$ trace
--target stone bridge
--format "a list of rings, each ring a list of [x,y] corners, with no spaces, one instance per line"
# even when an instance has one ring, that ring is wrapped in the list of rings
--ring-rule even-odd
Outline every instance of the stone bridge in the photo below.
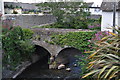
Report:
[[[65,49],[57,45],[52,45],[48,43],[47,43],[44,41],[34,41],[32,42],[36,45],[38,45],[46,49],[51,55],[56,56],[57,56],[58,53],[63,49]]]
[[[58,57],[62,57],[58,54],[62,54],[60,55],[65,56],[67,53],[67,57],[71,55],[72,56],[76,54],[77,52],[77,54],[81,51],[71,46],[66,46],[62,47],[58,45],[52,45],[44,41],[47,40],[45,39],[50,40],[50,36],[53,34],[64,34],[68,32],[78,32],[83,31],[87,31],[89,30],[75,29],[62,29],[46,28],[33,28],[35,29],[31,29],[35,32],[34,36],[36,36],[36,35],[40,37],[40,39],[35,39],[33,40],[33,44],[35,44],[36,49],[34,54],[31,56],[32,60],[32,62],[30,61],[24,62],[21,66],[20,64],[20,68],[17,68],[19,69],[15,71],[10,74],[9,74],[6,76],[5,77],[15,78],[19,75],[29,66],[39,61],[40,60],[44,60],[44,58],[47,62],[48,63],[50,59],[51,56],[54,56],[58,58]],[[70,54],[71,52],[72,54],[72,55]],[[64,56],[63,58],[65,58]]]
[[[87,31],[89,30],[75,29],[63,29],[49,28],[34,28],[36,29],[31,29],[36,33],[33,35],[37,35],[41,38],[40,39],[34,40],[33,41],[34,44],[42,47],[47,50],[50,54],[52,56],[57,56],[59,52],[63,50],[63,49],[70,48],[74,48],[71,46],[66,46],[62,47],[58,45],[53,45],[45,42],[45,40],[49,40],[48,41],[50,40],[50,36],[53,34],[64,34],[70,32],[78,32],[83,31]]]

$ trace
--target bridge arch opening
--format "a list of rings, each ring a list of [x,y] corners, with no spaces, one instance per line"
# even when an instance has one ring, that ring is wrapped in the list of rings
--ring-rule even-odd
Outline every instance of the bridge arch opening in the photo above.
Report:
[[[35,45],[35,53],[33,54],[37,54],[39,57],[39,59],[36,63],[38,62],[40,65],[47,65],[48,68],[48,63],[51,55],[49,51],[43,47],[38,45]]]
[[[81,55],[81,51],[80,50],[73,47],[69,47],[62,49],[55,58],[55,60],[56,64],[61,65],[59,64],[71,65],[74,61],[75,63],[76,57],[75,56]]]
[[[51,55],[49,51],[43,47],[38,45],[35,45],[35,54],[39,55],[40,57],[47,56],[49,58]]]
[[[72,47],[68,47],[63,49],[58,53],[57,57],[58,56],[62,55],[61,56],[63,55],[70,56],[81,54],[81,51],[79,49]]]
[[[37,45],[35,45],[35,50],[34,54],[38,55],[39,59],[37,60],[35,60],[37,61],[33,63],[29,66],[23,71],[21,71],[23,72],[16,77],[19,78],[25,78],[32,77],[30,78],[37,76],[35,75],[39,76],[37,75],[40,74],[42,75],[43,70],[45,70],[49,69],[49,66],[48,62],[51,55],[50,54],[48,50],[41,46]],[[35,58],[36,58],[36,57],[35,56]],[[40,73],[38,73],[38,72],[39,72]],[[31,75],[33,76],[30,76]]]

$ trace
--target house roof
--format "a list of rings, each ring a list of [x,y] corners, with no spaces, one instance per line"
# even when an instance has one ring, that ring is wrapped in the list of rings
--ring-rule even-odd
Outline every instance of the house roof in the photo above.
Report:
[[[88,8],[89,7],[93,7],[92,6],[94,2],[91,2],[87,3]]]
[[[114,3],[116,3],[116,11],[120,11],[120,2],[104,2],[104,0],[103,1],[101,5],[101,10],[109,12],[109,11],[113,11],[114,7]]]
[[[101,8],[97,5],[98,6],[93,6],[94,2],[90,2],[86,4],[88,5],[87,6],[90,8]]]

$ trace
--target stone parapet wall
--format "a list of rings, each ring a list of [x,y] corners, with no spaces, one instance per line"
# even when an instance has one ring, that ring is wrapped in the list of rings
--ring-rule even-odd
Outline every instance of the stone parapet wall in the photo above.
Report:
[[[44,15],[32,14],[34,15],[28,14],[21,14],[23,15],[19,14],[7,14],[4,16],[4,20],[7,20],[5,19],[9,20],[8,19],[11,20],[12,20],[14,24],[12,25],[17,26],[18,25],[22,27],[23,28],[31,28],[33,26],[37,26],[47,24],[51,24],[55,22],[56,22],[56,18],[52,15]]]

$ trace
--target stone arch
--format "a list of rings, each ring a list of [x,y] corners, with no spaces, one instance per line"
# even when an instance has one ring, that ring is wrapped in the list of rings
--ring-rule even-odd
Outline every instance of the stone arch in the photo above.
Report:
[[[43,46],[35,45],[35,51],[34,54],[32,55],[32,63],[29,64],[30,64],[23,69],[17,73],[17,75],[15,75],[16,78],[26,78],[26,77],[29,77],[28,71],[30,74],[34,74],[32,72],[37,72],[37,70],[36,69],[41,69],[42,71],[43,69],[48,69],[49,68],[49,65],[48,62],[51,55],[50,52],[46,48],[42,47]],[[34,59],[33,58],[34,58]],[[34,61],[33,61],[34,60]]]
[[[76,48],[72,47],[67,47],[63,49],[62,49],[58,52],[57,56],[61,55],[65,55],[65,52],[68,56],[71,52],[73,55],[73,52],[75,56],[75,54],[79,54],[80,53],[81,54],[80,50]]]
[[[48,52],[50,51],[45,48],[39,45],[35,45],[35,54],[41,55],[45,56],[43,55],[47,55],[51,56],[50,52]]]
[[[42,47],[46,49],[51,55],[52,57],[52,55],[56,55],[58,52],[59,51],[62,49],[60,46],[56,45],[52,45],[43,41],[33,41],[34,44]]]
[[[72,47],[67,47],[63,49],[60,50],[62,51],[59,51],[59,52],[56,56],[54,61],[58,64],[62,64],[60,63],[65,64],[71,63],[77,58],[74,56],[78,56],[80,54],[81,56],[81,51],[79,49]]]
[[[67,47],[65,48],[60,50],[59,53],[55,56],[55,60],[49,65],[50,70],[52,68],[57,68],[59,65],[64,64],[64,65],[69,67],[72,66],[76,65],[78,63],[75,61],[78,61],[78,58],[75,56],[78,56],[80,54],[81,56],[81,51],[79,49],[72,47]]]
[[[41,46],[37,45],[35,45],[35,50],[34,54],[38,56],[38,60],[40,60],[41,58],[41,60],[45,58],[47,60],[45,61],[49,61],[49,60],[51,56],[50,52],[45,48]]]

